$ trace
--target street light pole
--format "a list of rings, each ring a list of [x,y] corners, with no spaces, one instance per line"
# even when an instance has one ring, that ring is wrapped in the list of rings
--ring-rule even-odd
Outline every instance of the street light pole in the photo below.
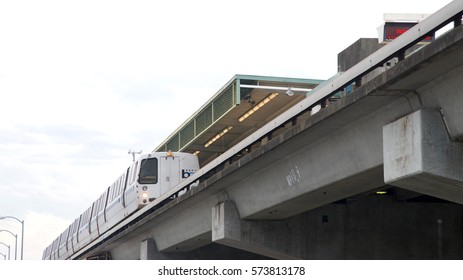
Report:
[[[2,216],[1,215],[0,220],[8,218],[11,218],[16,220],[22,224],[21,241],[21,260],[23,260],[24,243],[24,220],[22,221],[17,218],[13,216]]]
[[[0,232],[7,232],[14,236],[15,238],[15,260],[17,260],[17,235],[12,233],[11,231],[7,230],[0,230]]]
[[[2,244],[8,248],[8,260],[10,260],[10,246],[2,242],[0,242],[0,244]]]

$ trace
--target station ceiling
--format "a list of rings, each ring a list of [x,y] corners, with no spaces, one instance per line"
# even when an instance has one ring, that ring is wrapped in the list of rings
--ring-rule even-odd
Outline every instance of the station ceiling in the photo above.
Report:
[[[323,82],[322,80],[243,75],[236,75],[227,83],[207,102],[157,147],[153,151],[178,151],[196,153],[202,166],[232,147],[268,122],[306,97],[311,90]]]

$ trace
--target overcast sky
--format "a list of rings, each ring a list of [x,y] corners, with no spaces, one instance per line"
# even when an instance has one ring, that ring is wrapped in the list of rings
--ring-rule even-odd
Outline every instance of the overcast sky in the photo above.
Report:
[[[383,13],[433,13],[451,0],[325,1],[270,0],[196,1],[179,0],[159,1],[42,1],[0,0],[0,216],[11,215],[25,221],[25,259],[41,259],[43,250],[109,186],[132,161],[128,149],[150,152],[236,74],[241,74],[320,79],[327,79],[337,72],[337,54],[361,37],[377,37],[377,27],[383,23]],[[0,228],[20,234],[20,223],[10,219],[0,221]],[[6,232],[0,232],[0,241],[11,245],[13,258],[14,238]],[[6,253],[6,247],[2,246],[0,252]]]

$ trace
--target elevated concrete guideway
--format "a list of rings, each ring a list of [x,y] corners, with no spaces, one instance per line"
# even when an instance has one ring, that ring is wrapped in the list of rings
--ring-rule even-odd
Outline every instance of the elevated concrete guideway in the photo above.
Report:
[[[115,259],[201,259],[276,258],[280,259],[419,258],[462,258],[463,198],[463,114],[463,26],[460,25],[399,62],[393,67],[361,84],[352,92],[313,115],[308,111],[287,124],[283,133],[262,139],[260,146],[238,160],[229,164],[196,187],[153,212],[148,213],[78,257],[83,258],[107,251]],[[377,190],[384,191],[382,196],[374,195]]]

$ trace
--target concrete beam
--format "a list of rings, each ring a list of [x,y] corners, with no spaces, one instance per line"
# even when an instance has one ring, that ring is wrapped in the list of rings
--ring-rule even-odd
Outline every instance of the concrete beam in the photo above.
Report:
[[[210,221],[211,217],[210,208],[217,204],[217,197],[214,196],[207,199],[202,200],[201,203],[195,204],[194,207],[190,207],[180,210],[178,210],[175,216],[165,220],[158,224],[153,224],[145,238],[153,237],[156,241],[157,249],[163,253],[184,252],[189,251],[210,243],[211,229],[211,225]]]
[[[277,259],[301,259],[302,256],[299,250],[293,248],[294,235],[299,233],[292,232],[288,226],[284,221],[249,221],[241,220],[234,203],[230,201],[226,201],[212,208],[212,241],[218,243],[246,251],[255,253],[264,256]]]
[[[451,141],[443,119],[439,111],[422,109],[404,117],[383,127],[384,178],[386,183],[396,186],[458,203],[463,204],[463,143]]]
[[[162,260],[183,259],[188,259],[188,258],[187,254],[182,252],[176,253],[163,253],[158,251],[155,240],[150,238],[143,240],[140,244],[140,260]]]

